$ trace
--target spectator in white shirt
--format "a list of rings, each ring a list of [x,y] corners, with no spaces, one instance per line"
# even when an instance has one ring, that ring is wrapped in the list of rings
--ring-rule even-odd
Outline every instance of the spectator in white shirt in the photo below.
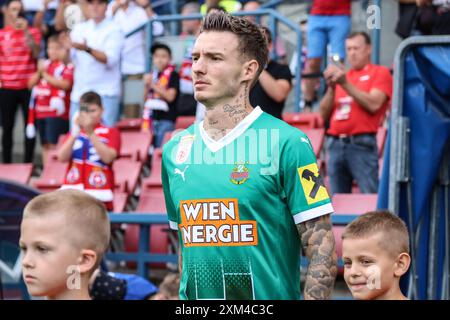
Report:
[[[106,15],[113,20],[122,31],[126,35],[147,23],[150,18],[155,16],[155,15],[148,0],[140,0],[136,1],[130,0],[114,0],[109,3]],[[130,36],[126,37],[121,54],[121,72],[123,81],[130,80],[141,80],[145,71],[145,29]],[[124,114],[126,118],[135,118],[140,116],[140,108],[139,104],[124,105]],[[153,22],[153,36],[160,36],[164,34],[164,25],[160,22]]]
[[[89,91],[95,91],[100,94],[104,108],[103,123],[108,126],[114,126],[118,120],[120,111],[119,109],[121,89],[120,57],[124,39],[124,35],[118,26],[111,20],[106,18],[106,13],[108,0],[87,0],[87,7],[90,20],[77,24],[72,31],[70,36],[71,42],[71,58],[75,68],[74,79],[74,83],[71,95],[71,104],[70,115],[72,119],[75,112],[79,110],[79,106],[78,102],[82,94]]]

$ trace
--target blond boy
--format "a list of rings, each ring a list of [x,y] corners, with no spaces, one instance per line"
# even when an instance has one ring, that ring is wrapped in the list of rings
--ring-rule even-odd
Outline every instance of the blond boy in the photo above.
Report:
[[[89,278],[99,264],[104,253],[108,248],[110,236],[110,226],[107,213],[104,204],[82,191],[68,189],[56,191],[38,196],[29,202],[25,208],[21,228],[20,246],[23,254],[22,269],[23,277],[30,295],[45,297],[52,300],[89,300],[88,286]]]
[[[398,217],[386,211],[374,211],[362,215],[347,226],[342,236],[344,271],[344,278],[354,298],[358,300],[403,300],[407,299],[400,290],[399,280],[408,270],[411,260],[409,253],[409,236],[405,223]]]

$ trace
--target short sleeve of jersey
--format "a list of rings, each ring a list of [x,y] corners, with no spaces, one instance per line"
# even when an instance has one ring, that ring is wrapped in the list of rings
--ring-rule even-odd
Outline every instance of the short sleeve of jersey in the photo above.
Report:
[[[333,212],[333,208],[322,178],[320,175],[315,156],[310,142],[307,136],[299,130],[297,134],[293,132],[282,148],[280,163],[281,182],[288,206],[296,225],[298,224]]]
[[[179,222],[178,219],[176,209],[171,196],[170,187],[166,166],[167,166],[165,153],[169,151],[164,147],[163,149],[163,153],[161,169],[161,176],[162,182],[165,201],[166,207],[170,228],[177,231]]]
[[[288,81],[290,85],[292,80],[292,75],[288,66],[284,65],[280,65],[277,69],[275,74],[274,75],[275,79],[282,79]]]
[[[109,128],[109,139],[108,146],[116,150],[118,156],[120,153],[120,134],[117,128]]]
[[[392,76],[390,73],[389,69],[379,66],[377,71],[375,75],[374,81],[372,87],[373,90],[375,88],[385,93],[389,100],[391,99],[392,95],[393,85],[393,81]]]

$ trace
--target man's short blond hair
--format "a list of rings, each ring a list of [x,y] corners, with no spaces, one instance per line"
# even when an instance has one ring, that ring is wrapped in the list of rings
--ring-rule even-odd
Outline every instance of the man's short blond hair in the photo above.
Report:
[[[72,231],[67,236],[68,241],[77,248],[94,250],[97,254],[97,260],[96,267],[100,262],[102,257],[108,248],[110,239],[110,225],[108,215],[104,204],[100,201],[82,191],[71,189],[64,189],[40,195],[32,199],[26,206],[24,210],[23,219],[56,215],[63,215],[65,221]]]
[[[382,211],[380,210],[366,213],[360,216],[349,224],[345,229],[342,235],[342,239],[352,238],[354,239],[365,238],[378,233],[382,233],[382,239],[380,245],[381,248],[393,256],[396,256],[402,253],[409,253],[409,236],[407,228],[403,220],[388,211]]]

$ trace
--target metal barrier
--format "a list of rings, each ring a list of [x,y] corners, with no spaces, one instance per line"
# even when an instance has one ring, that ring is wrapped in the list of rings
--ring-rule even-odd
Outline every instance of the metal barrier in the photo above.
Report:
[[[153,225],[166,225],[169,227],[167,215],[165,214],[149,214],[141,213],[137,214],[131,213],[124,213],[120,214],[116,213],[110,213],[109,216],[111,224],[137,224],[140,228],[139,232],[138,249],[135,253],[114,252],[109,252],[105,255],[107,260],[118,261],[135,261],[137,264],[137,270],[136,274],[145,278],[149,277],[148,263],[157,262],[164,262],[177,263],[179,257],[175,254],[155,254],[149,252],[150,226]]]

